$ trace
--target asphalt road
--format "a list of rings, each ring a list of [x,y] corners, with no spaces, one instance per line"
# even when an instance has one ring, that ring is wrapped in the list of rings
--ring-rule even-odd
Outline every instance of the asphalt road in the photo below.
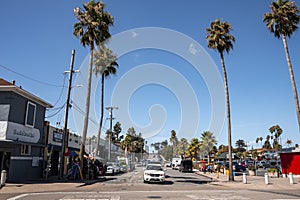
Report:
[[[210,199],[277,199],[300,199],[299,191],[278,191],[254,190],[227,188],[217,184],[205,176],[193,173],[181,173],[175,170],[168,168],[166,172],[167,176],[166,182],[163,184],[153,183],[147,184],[143,183],[142,172],[143,168],[139,168],[133,172],[132,172],[114,176],[108,176],[102,181],[91,182],[90,184],[80,184],[73,187],[67,187],[67,185],[61,185],[61,187],[50,186],[34,190],[40,192],[23,191],[21,192],[16,188],[15,192],[2,194],[0,190],[0,199],[19,200],[54,200],[110,200],[153,199],[172,199],[177,200]]]

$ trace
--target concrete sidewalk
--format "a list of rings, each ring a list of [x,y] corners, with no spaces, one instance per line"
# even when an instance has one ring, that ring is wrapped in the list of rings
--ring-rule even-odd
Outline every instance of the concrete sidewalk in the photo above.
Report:
[[[294,183],[292,184],[290,183],[290,179],[288,176],[287,178],[281,177],[269,177],[268,180],[268,184],[266,184],[265,177],[263,176],[252,176],[246,175],[246,183],[243,182],[243,175],[241,174],[234,176],[234,181],[229,181],[229,180],[228,176],[223,174],[224,173],[215,174],[217,173],[205,173],[197,171],[194,173],[196,173],[203,176],[211,178],[212,181],[211,184],[216,185],[229,187],[241,189],[247,189],[268,190],[285,190],[296,189],[300,189],[300,178],[298,177],[293,177]]]

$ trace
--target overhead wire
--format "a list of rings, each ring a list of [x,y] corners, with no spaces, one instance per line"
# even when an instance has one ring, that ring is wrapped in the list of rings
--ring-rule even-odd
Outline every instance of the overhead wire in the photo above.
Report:
[[[30,77],[15,71],[5,66],[0,64],[0,68],[1,67],[6,70],[18,75],[29,80],[45,85],[46,85],[54,87],[62,87],[64,86],[52,84],[41,81]]]

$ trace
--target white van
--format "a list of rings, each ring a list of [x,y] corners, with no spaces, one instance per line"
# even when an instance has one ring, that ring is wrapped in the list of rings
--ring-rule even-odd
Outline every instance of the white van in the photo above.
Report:
[[[183,159],[179,158],[173,158],[172,161],[172,169],[177,169],[178,170],[180,166],[181,160]]]

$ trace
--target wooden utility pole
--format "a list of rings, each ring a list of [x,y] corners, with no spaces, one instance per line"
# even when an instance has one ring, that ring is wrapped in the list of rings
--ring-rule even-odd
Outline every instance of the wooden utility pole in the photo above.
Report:
[[[108,161],[111,161],[111,141],[112,127],[112,123],[113,119],[116,119],[114,118],[113,117],[113,109],[118,109],[118,107],[114,107],[110,106],[111,107],[106,107],[106,108],[109,112],[109,118],[108,118],[110,121],[110,126],[109,135],[108,139],[109,137],[108,150]]]
[[[68,146],[68,143],[67,138],[68,140],[67,134],[68,116],[70,101],[70,96],[72,85],[72,76],[74,71],[73,70],[74,60],[75,54],[75,50],[72,50],[72,53],[70,65],[70,71],[65,71],[65,73],[69,73],[69,78],[67,95],[65,109],[64,127],[62,135],[62,147],[60,161],[60,171],[59,178],[63,178],[64,174],[64,169],[65,159],[64,155],[66,150]]]

